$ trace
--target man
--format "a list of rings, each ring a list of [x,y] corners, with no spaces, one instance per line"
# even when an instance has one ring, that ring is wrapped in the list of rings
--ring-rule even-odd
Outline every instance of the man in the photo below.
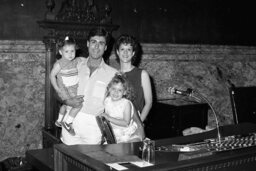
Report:
[[[73,127],[76,134],[77,135],[73,136],[65,129],[62,129],[62,134],[61,138],[62,142],[68,145],[81,144],[100,144],[101,140],[101,133],[96,121],[96,116],[103,112],[104,108],[103,102],[105,95],[105,91],[108,84],[117,71],[117,70],[109,66],[105,63],[103,59],[103,55],[107,48],[107,44],[109,40],[108,34],[105,30],[101,29],[92,29],[88,35],[87,44],[89,56],[82,61],[78,66],[78,75],[79,79],[78,92],[78,96],[74,98],[63,101],[69,106],[76,107],[82,104],[83,106],[82,108],[75,118],[73,122]]]

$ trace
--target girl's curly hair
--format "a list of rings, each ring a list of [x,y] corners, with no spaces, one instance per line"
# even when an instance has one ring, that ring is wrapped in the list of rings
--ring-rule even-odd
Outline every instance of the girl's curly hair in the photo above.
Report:
[[[134,99],[134,92],[132,87],[129,83],[126,77],[123,73],[119,72],[115,74],[115,75],[109,83],[107,87],[106,93],[106,97],[108,97],[110,93],[110,89],[112,86],[112,85],[120,83],[123,85],[124,89],[125,93],[126,92],[123,97],[131,101]]]

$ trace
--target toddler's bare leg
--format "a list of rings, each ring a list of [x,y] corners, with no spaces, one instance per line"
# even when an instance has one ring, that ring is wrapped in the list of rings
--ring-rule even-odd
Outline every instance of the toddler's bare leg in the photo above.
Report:
[[[72,124],[74,119],[80,110],[81,110],[82,106],[77,108],[72,108],[69,113],[66,117],[64,123],[63,121],[63,126],[71,135],[75,135],[74,128],[73,130],[73,126]]]
[[[60,109],[57,121],[55,123],[56,126],[61,127],[62,126],[61,123],[63,121],[66,111],[66,105],[62,105],[60,108]]]

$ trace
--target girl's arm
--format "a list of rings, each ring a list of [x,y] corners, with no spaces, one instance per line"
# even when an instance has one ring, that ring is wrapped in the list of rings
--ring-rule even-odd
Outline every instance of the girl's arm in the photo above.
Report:
[[[142,70],[141,78],[142,82],[142,88],[143,88],[145,104],[140,115],[142,122],[144,122],[152,106],[152,91],[150,79],[149,74],[144,70]]]
[[[78,61],[78,63],[79,63],[83,62],[84,58],[85,57],[77,57],[74,59]]]
[[[55,90],[62,99],[63,100],[65,100],[63,96],[60,88],[57,83],[57,77],[56,77],[59,72],[60,72],[61,68],[59,64],[60,63],[55,63],[53,66],[53,67],[50,73],[50,79],[51,83]]]
[[[105,113],[102,114],[102,116],[103,116],[112,123],[116,125],[125,127],[129,126],[131,118],[131,110],[132,108],[130,103],[129,102],[128,100],[125,106],[125,109],[123,114],[123,118],[116,118],[112,117],[109,115]]]
[[[57,63],[55,63],[51,71],[50,75],[50,79],[51,83],[53,86],[58,95],[56,95],[56,98],[63,103],[72,107],[77,108],[82,105],[83,101],[84,101],[83,97],[84,97],[83,95],[79,95],[75,97],[71,98],[68,97],[65,93],[61,92],[61,90],[57,83],[57,79],[56,77],[59,72],[60,72],[61,68],[59,64]]]

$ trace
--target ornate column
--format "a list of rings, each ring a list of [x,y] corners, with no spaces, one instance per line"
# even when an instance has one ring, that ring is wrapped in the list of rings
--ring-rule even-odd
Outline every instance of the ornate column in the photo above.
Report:
[[[57,106],[57,102],[54,96],[54,90],[52,86],[51,85],[49,77],[50,77],[50,73],[52,66],[55,61],[56,51],[56,46],[55,48],[56,43],[55,39],[46,38],[42,41],[45,43],[46,47],[45,69],[45,128],[46,130],[51,129],[53,125],[52,125],[54,117],[55,112],[56,114]]]

